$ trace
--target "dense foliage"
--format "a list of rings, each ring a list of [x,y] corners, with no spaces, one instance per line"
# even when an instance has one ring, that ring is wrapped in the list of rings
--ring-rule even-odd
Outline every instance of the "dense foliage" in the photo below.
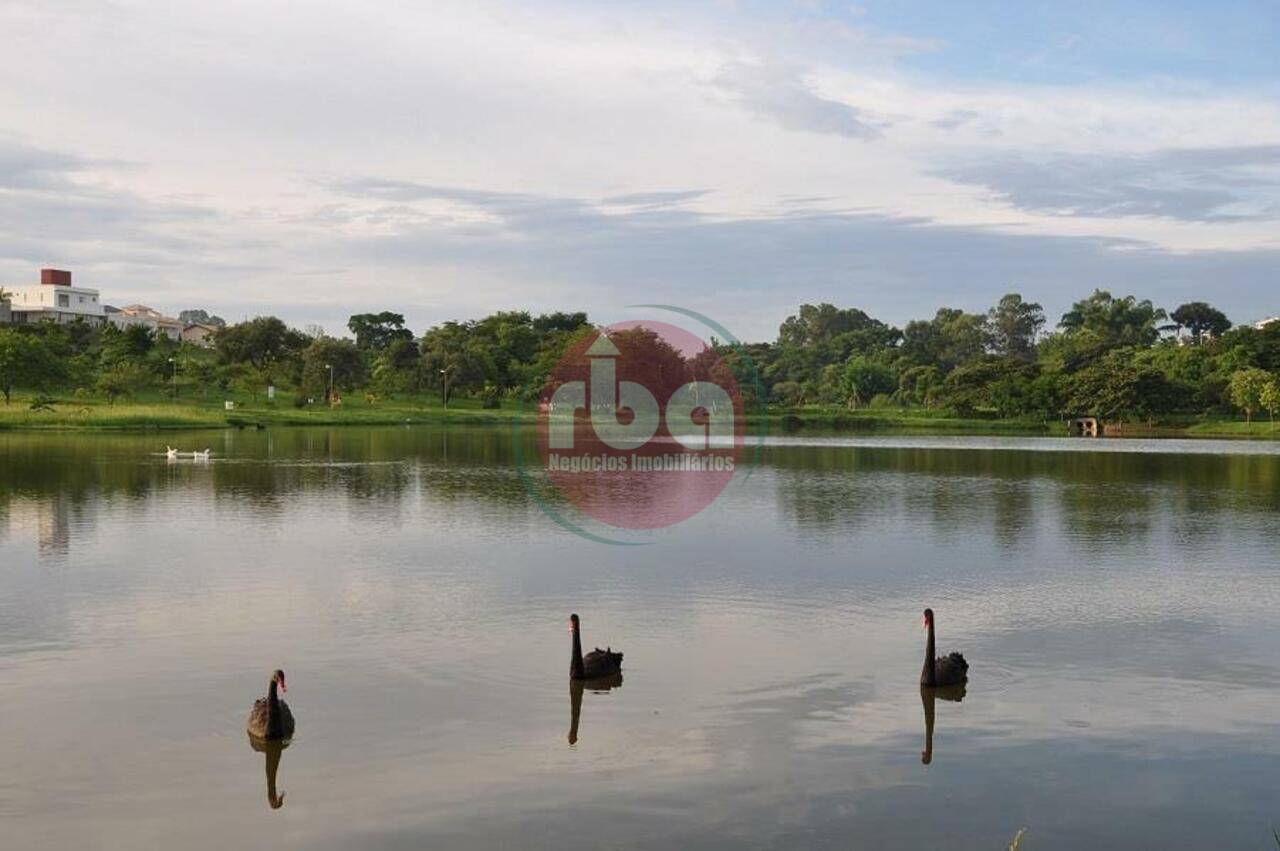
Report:
[[[947,307],[898,329],[856,308],[806,304],[782,322],[775,342],[715,347],[725,367],[733,372],[749,406],[901,407],[977,416],[1047,420],[1077,414],[1152,421],[1171,415],[1240,412],[1248,419],[1280,410],[1280,321],[1261,328],[1231,326],[1223,313],[1205,302],[1190,302],[1168,313],[1149,301],[1099,290],[1073,304],[1050,331],[1042,307],[1012,292],[982,314]],[[14,388],[98,394],[110,401],[149,390],[206,398],[232,390],[257,397],[270,385],[289,392],[297,405],[313,404],[358,391],[372,399],[432,392],[445,404],[462,394],[496,407],[505,399],[533,400],[558,360],[592,329],[585,313],[498,312],[478,320],[442,323],[415,337],[401,314],[387,311],[353,315],[347,325],[355,340],[303,334],[270,315],[219,328],[212,349],[176,343],[138,326],[124,331],[83,325],[0,326],[0,391],[7,403]],[[222,320],[195,309],[184,314],[218,326]]]

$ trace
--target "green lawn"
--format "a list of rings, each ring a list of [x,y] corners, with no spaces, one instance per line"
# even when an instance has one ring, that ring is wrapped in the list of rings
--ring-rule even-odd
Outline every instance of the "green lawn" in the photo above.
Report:
[[[1252,423],[1247,423],[1242,420],[1237,421],[1225,420],[1212,420],[1204,421],[1188,426],[1185,430],[1188,435],[1200,437],[1220,436],[1229,437],[1280,438],[1280,428],[1270,421],[1265,419],[1261,420],[1255,419]]]
[[[838,407],[807,406],[794,409],[769,409],[763,417],[770,431],[797,428],[814,428],[844,431],[919,431],[923,432],[1045,434],[1066,433],[1062,423],[1023,419],[1000,419],[992,417],[958,417],[941,411],[904,408],[865,408],[854,410]],[[761,416],[749,414],[748,421],[752,423],[760,422]]]
[[[32,396],[15,394],[9,406],[0,405],[0,429],[101,429],[202,428],[236,425],[374,425],[417,423],[510,423],[513,417],[534,418],[534,410],[522,411],[511,402],[498,409],[484,409],[478,400],[464,399],[452,401],[447,411],[436,397],[377,401],[349,398],[340,406],[331,409],[323,405],[296,408],[290,401],[242,398],[236,400],[235,410],[225,410],[222,398],[215,401],[151,398],[119,400],[112,406],[100,398],[54,397],[48,410],[31,410]]]
[[[9,406],[0,405],[0,429],[119,429],[126,430],[273,425],[509,424],[516,418],[530,423],[536,418],[536,406],[505,400],[499,409],[485,409],[477,399],[461,398],[452,401],[446,411],[436,395],[402,399],[370,400],[351,393],[338,408],[319,405],[295,408],[290,397],[273,400],[231,396],[237,408],[227,412],[221,395],[215,399],[183,398],[173,401],[159,392],[110,404],[101,398],[62,395],[53,397],[50,410],[31,410],[31,394],[15,394]],[[748,413],[748,430],[754,433],[763,427],[769,434],[804,429],[855,432],[872,431],[930,433],[1065,435],[1065,426],[1060,422],[982,417],[960,418],[938,411],[897,408],[867,408],[856,410],[815,406]],[[1164,423],[1158,433],[1171,436],[1277,438],[1280,433],[1267,419],[1251,422],[1182,415]]]

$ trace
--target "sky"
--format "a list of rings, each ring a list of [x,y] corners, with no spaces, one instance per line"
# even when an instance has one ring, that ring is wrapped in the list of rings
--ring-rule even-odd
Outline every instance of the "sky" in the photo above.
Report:
[[[585,310],[600,323],[638,318],[633,304],[672,304],[708,315],[743,340],[773,339],[782,320],[804,302],[856,306],[895,325],[947,306],[982,312],[1011,290],[1043,304],[1052,321],[1095,287],[1151,299],[1163,307],[1207,299],[1240,323],[1280,314],[1280,10],[1278,2],[1023,3],[973,2],[497,2],[161,3],[0,0],[0,286],[34,284],[41,266],[65,267],[115,305],[143,302],[168,313],[203,307],[232,321],[268,313],[342,334],[352,312],[401,311],[415,330],[500,309]]]

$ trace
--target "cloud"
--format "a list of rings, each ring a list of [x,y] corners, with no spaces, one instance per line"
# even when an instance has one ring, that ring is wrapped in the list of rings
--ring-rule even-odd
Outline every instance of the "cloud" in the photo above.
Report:
[[[981,120],[982,114],[974,110],[966,109],[956,109],[948,112],[943,116],[930,122],[931,126],[945,130],[952,130],[972,124]]]
[[[90,161],[63,152],[33,147],[16,140],[0,137],[0,190],[31,189],[45,189],[67,186],[68,176],[89,167]]]
[[[864,117],[860,110],[846,103],[817,95],[796,69],[740,63],[730,63],[721,68],[715,82],[719,89],[729,94],[755,115],[769,120],[788,130],[841,136],[865,141],[879,138],[882,134],[881,127]]]
[[[1035,155],[1025,154],[998,155],[945,168],[937,173],[952,180],[985,187],[997,197],[1021,210],[1055,216],[1084,217],[1160,217],[1192,222],[1225,222],[1275,219],[1280,213],[1280,144],[1190,149],[1170,149],[1132,155],[1080,154]]]
[[[1265,311],[1280,250],[1174,254],[1135,240],[1003,232],[987,227],[943,225],[928,217],[816,209],[827,199],[797,196],[772,213],[741,218],[688,208],[707,194],[698,188],[587,197],[529,192],[503,192],[374,175],[356,175],[308,182],[322,202],[301,213],[235,213],[78,183],[76,160],[36,154],[53,182],[73,189],[0,191],[0,270],[21,281],[46,262],[65,262],[112,300],[143,300],[167,310],[203,305],[231,317],[274,311],[297,323],[318,322],[336,331],[357,308],[378,308],[352,296],[353,287],[375,271],[381,305],[404,312],[417,330],[448,318],[467,318],[514,305],[535,310],[584,309],[600,320],[615,317],[622,305],[645,301],[681,304],[715,317],[744,339],[772,339],[781,320],[803,302],[825,301],[862,307],[892,323],[932,314],[941,303],[981,311],[1011,290],[1042,303],[1052,315],[1097,285],[1154,297],[1165,307],[1198,298],[1212,300],[1240,321]],[[1216,156],[1179,153],[1169,161],[1211,170]],[[1203,281],[1230,282],[1206,294]]]
[[[570,0],[532,10],[506,0],[395,5],[372,17],[356,0],[338,0],[308,14],[236,0],[216,15],[187,0],[162,13],[145,5],[73,13],[35,2],[0,6],[0,115],[40,117],[0,140],[0,282],[26,282],[40,265],[65,265],[114,300],[147,302],[169,311],[202,306],[232,318],[272,310],[296,325],[317,321],[336,331],[372,298],[408,314],[415,327],[513,305],[607,313],[643,294],[704,309],[747,338],[769,337],[798,302],[824,299],[861,306],[892,322],[932,313],[941,302],[978,310],[1012,288],[1056,310],[1096,285],[1130,290],[1171,305],[1202,276],[1235,319],[1276,310],[1264,264],[1274,264],[1275,228],[1260,218],[1275,206],[1273,155],[1256,142],[1280,139],[1280,112],[1268,89],[1198,77],[1144,79],[1103,75],[1069,85],[987,74],[990,41],[955,25],[923,22],[871,8],[855,19],[831,2],[814,12],[779,4],[745,3],[736,11],[698,3],[593,7]],[[58,31],[58,62],[49,63],[43,34]],[[1027,42],[1009,54],[1019,60],[1036,46]],[[928,37],[948,32],[945,51]]]
[[[359,268],[375,260],[385,269],[421,270],[447,269],[491,283],[468,290],[476,312],[508,306],[516,290],[521,304],[542,309],[586,308],[596,316],[637,300],[679,303],[715,316],[746,339],[773,338],[778,323],[801,302],[827,301],[861,306],[893,323],[932,314],[941,303],[981,311],[1007,292],[1019,291],[1055,314],[1097,285],[1153,297],[1166,306],[1198,298],[1211,299],[1240,319],[1249,319],[1267,297],[1280,250],[1174,254],[1135,240],[1008,233],[991,228],[941,225],[927,218],[851,212],[821,212],[803,207],[768,216],[729,218],[677,208],[618,210],[605,200],[486,192],[371,178],[351,178],[337,183],[357,204],[366,197],[375,211],[386,198],[429,204],[444,197],[493,214],[479,223],[451,229],[407,216],[395,231],[329,233],[314,260]],[[1229,290],[1203,291],[1206,280],[1233,282]]]
[[[687,190],[634,193],[603,198],[603,204],[635,208],[657,209],[678,206],[686,202],[697,200],[710,194],[709,190],[699,189]]]
[[[5,259],[76,255],[87,250],[118,256],[126,253],[149,258],[152,263],[168,252],[173,260],[191,256],[196,240],[179,235],[174,226],[209,223],[218,216],[213,209],[188,202],[148,199],[113,184],[107,177],[110,170],[125,167],[121,162],[94,160],[67,153],[0,139],[0,258]]]

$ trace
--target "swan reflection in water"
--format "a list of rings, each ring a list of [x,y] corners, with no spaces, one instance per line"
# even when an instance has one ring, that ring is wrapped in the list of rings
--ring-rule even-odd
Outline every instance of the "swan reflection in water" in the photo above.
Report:
[[[962,701],[966,693],[966,685],[962,683],[958,685],[934,687],[920,686],[920,693],[924,711],[925,729],[925,747],[921,754],[921,762],[926,765],[931,764],[933,753],[933,737],[935,721],[935,701],[939,699],[954,702]]]
[[[267,784],[267,798],[270,809],[280,809],[284,803],[285,795],[284,791],[277,792],[277,775],[282,753],[291,744],[290,740],[269,740],[256,737],[251,734],[247,737],[253,750],[265,754],[265,765]]]
[[[579,725],[584,690],[588,690],[598,693],[606,693],[612,689],[621,687],[623,680],[621,672],[611,676],[587,680],[577,679],[571,679],[569,684],[571,704],[571,724],[568,736],[568,742],[570,746],[577,745]]]

